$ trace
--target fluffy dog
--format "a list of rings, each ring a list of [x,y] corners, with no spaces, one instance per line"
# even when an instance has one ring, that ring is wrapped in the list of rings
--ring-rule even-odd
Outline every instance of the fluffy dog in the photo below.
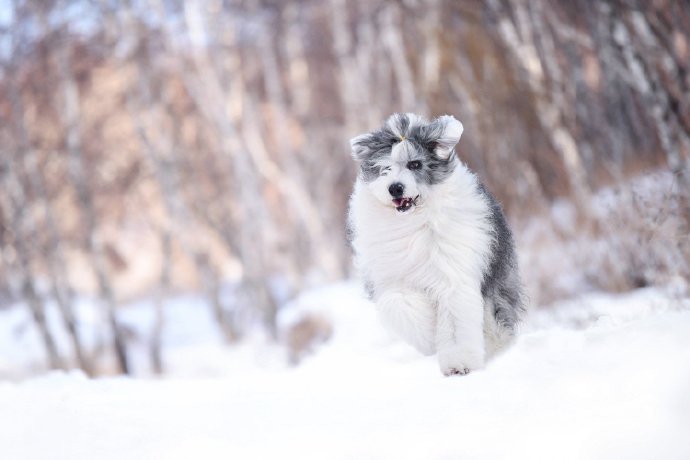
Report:
[[[454,149],[463,131],[463,125],[452,116],[442,116],[430,122],[415,114],[393,114],[379,130],[357,136],[351,140],[352,154],[361,166],[350,202],[349,229],[357,266],[382,322],[425,355],[437,353],[443,375],[464,374],[483,367],[485,360],[511,342],[524,309],[523,297],[512,236],[500,206],[469,169],[456,157]]]

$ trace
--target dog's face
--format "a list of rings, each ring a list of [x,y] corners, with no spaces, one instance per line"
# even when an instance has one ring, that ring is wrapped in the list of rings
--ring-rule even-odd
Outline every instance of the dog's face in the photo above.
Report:
[[[404,213],[423,203],[432,194],[432,186],[442,182],[450,176],[458,162],[453,151],[463,131],[463,125],[452,116],[444,115],[430,122],[415,114],[392,114],[381,129],[355,137],[350,141],[354,159],[360,162],[361,169],[359,177],[381,203]]]

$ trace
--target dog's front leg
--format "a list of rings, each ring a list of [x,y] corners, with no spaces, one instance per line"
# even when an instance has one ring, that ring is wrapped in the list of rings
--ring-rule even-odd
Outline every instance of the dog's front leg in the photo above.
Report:
[[[463,375],[484,366],[485,350],[483,332],[483,301],[480,288],[453,291],[439,300],[437,318],[437,348],[440,368],[444,375]]]
[[[402,289],[385,292],[376,302],[377,312],[382,323],[425,355],[432,355],[435,350],[436,326],[436,312],[430,299],[423,293],[408,289]]]

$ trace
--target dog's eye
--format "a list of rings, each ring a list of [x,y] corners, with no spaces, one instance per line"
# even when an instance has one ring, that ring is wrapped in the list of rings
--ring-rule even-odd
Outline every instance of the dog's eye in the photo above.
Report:
[[[411,170],[416,170],[421,168],[422,166],[422,165],[421,161],[414,160],[416,161],[411,161],[407,163],[407,168]]]
[[[382,176],[386,176],[391,169],[391,167],[386,167],[382,169],[380,175]]]

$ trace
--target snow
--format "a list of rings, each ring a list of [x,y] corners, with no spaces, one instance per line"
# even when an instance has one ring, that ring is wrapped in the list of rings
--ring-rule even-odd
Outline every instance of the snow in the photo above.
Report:
[[[259,340],[219,353],[212,341],[199,342],[178,323],[169,345],[180,339],[169,359],[179,368],[164,379],[107,378],[90,380],[78,372],[49,374],[15,383],[0,383],[0,443],[3,459],[151,459],[215,458],[386,459],[527,458],[531,459],[690,458],[690,325],[690,302],[653,288],[619,296],[598,294],[534,311],[515,346],[481,370],[464,377],[443,378],[433,357],[422,357],[379,327],[372,304],[363,299],[356,284],[345,283],[310,292],[286,309],[280,319],[282,325],[290,324],[306,312],[317,312],[333,320],[335,336],[297,367],[285,367],[277,349]],[[216,359],[224,371],[196,374],[178,358],[183,351],[209,365]],[[181,301],[177,308],[193,324]]]
[[[690,292],[686,233],[682,208],[684,189],[677,175],[667,170],[656,170],[618,182],[593,193],[584,210],[579,211],[575,203],[566,199],[557,199],[549,206],[545,206],[535,215],[516,223],[514,227],[521,268],[530,267],[522,270],[523,282],[536,303],[542,304],[598,291],[619,292],[643,285],[672,286]]]

